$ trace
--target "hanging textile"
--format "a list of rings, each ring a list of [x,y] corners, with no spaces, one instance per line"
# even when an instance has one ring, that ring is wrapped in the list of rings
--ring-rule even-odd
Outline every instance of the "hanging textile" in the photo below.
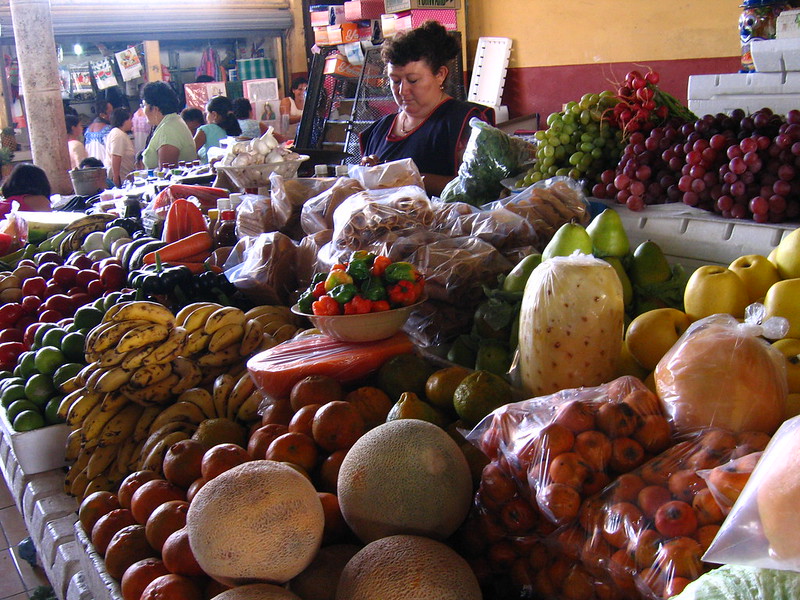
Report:
[[[101,90],[116,86],[117,82],[111,63],[108,58],[104,58],[99,61],[91,63],[91,68],[97,87]]]
[[[212,77],[214,81],[221,81],[221,75],[219,65],[219,57],[217,51],[209,45],[203,52],[199,65],[196,70],[196,78],[202,75],[206,75]]]
[[[116,53],[115,55],[124,82],[126,82],[142,76],[142,65],[135,47],[130,47],[125,50]]]

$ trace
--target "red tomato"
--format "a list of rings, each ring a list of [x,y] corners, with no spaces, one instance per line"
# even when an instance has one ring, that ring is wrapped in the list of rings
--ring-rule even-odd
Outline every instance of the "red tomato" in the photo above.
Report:
[[[98,298],[104,294],[105,290],[102,282],[98,279],[89,283],[87,287],[87,292],[91,298]]]
[[[20,354],[26,350],[25,345],[20,342],[5,342],[0,344],[0,362],[16,361]]]
[[[53,262],[48,262],[40,264],[37,270],[39,275],[47,280],[51,279],[53,274],[55,270],[59,265]]]
[[[65,317],[62,314],[54,310],[50,309],[45,309],[39,316],[40,322],[48,322],[55,323]]]
[[[119,290],[125,282],[126,277],[125,270],[118,264],[111,263],[104,266],[100,272],[100,279],[104,286],[105,290]]]
[[[92,301],[94,299],[88,293],[81,291],[75,293],[71,293],[68,295],[72,298],[73,309],[77,309],[77,308],[86,304]]]
[[[43,295],[43,298],[49,298],[54,295],[63,294],[65,290],[61,286],[51,280],[48,283]]]
[[[22,308],[25,314],[32,314],[36,312],[36,311],[42,303],[42,299],[38,296],[34,295],[30,295],[24,297],[21,301]]]
[[[46,280],[42,277],[32,277],[24,281],[22,287],[23,294],[27,296],[35,296],[42,298],[44,295],[45,290],[47,286]]]
[[[23,315],[24,311],[21,304],[17,303],[7,303],[7,304],[0,306],[0,328],[5,328],[14,326]]]
[[[72,254],[66,263],[76,267],[80,270],[85,270],[90,268],[93,262],[87,255],[83,254]]]
[[[63,287],[66,288],[72,287],[76,282],[76,278],[79,271],[78,267],[67,265],[63,265],[56,268],[53,273],[52,279],[57,283]]]
[[[74,312],[75,306],[71,297],[64,294],[56,294],[49,297],[48,298],[43,305],[46,311],[50,310],[54,310],[58,312],[62,315],[69,315]]]
[[[90,282],[95,280],[99,278],[98,273],[93,270],[89,269],[81,269],[78,273],[75,280],[76,285],[81,287],[85,290],[88,286]]]
[[[20,329],[14,328],[7,328],[0,331],[0,343],[9,342],[23,342],[24,334]]]
[[[42,324],[39,320],[26,327],[24,332],[23,341],[27,348],[31,347],[34,341],[34,337],[36,332]]]

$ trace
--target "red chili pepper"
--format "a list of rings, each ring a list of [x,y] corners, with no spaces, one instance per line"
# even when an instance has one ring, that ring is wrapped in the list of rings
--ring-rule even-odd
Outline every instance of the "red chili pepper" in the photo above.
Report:
[[[316,301],[312,303],[312,311],[314,315],[325,316],[337,315],[341,314],[339,303],[335,301],[331,296],[324,295]]]
[[[387,256],[379,255],[374,259],[373,264],[370,270],[372,275],[378,277],[382,276],[385,270],[388,265],[392,264],[392,262]]]
[[[415,283],[407,280],[402,280],[387,289],[391,305],[396,306],[408,306],[415,303],[418,297],[418,294]]]
[[[313,289],[312,294],[317,299],[323,296],[327,293],[324,281],[321,281],[316,284]]]
[[[388,301],[384,300],[372,301],[371,312],[378,312],[390,310],[391,307]]]
[[[348,315],[353,314],[365,314],[371,312],[373,302],[370,300],[359,295],[356,295],[348,302],[344,304],[344,314]]]

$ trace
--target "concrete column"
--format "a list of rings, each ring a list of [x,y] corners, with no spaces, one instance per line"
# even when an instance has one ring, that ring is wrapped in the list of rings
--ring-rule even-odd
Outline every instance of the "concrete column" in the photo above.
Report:
[[[54,193],[72,194],[72,186],[68,175],[69,159],[64,115],[57,64],[57,59],[49,0],[10,0],[10,4],[16,49],[20,67],[21,93],[24,97],[33,161],[46,172]]]

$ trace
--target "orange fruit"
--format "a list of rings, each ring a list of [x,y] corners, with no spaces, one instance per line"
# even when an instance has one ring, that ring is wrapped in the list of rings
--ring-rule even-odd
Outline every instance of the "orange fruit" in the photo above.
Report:
[[[185,491],[171,483],[162,479],[155,479],[145,483],[136,490],[131,499],[131,512],[138,523],[145,525],[152,512],[162,504],[172,500],[185,500]]]

